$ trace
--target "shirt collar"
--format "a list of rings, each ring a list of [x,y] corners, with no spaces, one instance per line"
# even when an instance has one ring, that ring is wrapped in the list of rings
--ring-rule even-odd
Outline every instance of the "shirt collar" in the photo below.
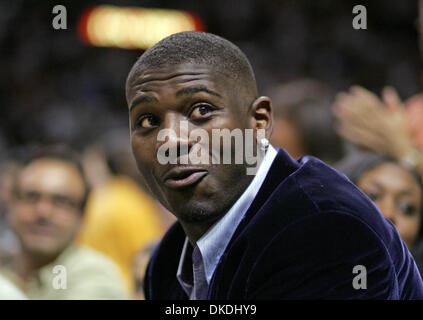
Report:
[[[263,183],[272,164],[277,155],[277,151],[270,145],[263,160],[259,167],[255,176],[245,191],[225,215],[210,228],[196,243],[202,254],[207,282],[209,283],[212,277],[218,263],[228,244],[245,214],[256,196]],[[177,273],[177,279],[189,296],[192,290],[192,285],[184,281],[185,278],[183,274],[184,265],[187,261],[186,255],[188,243],[188,238],[186,238],[182,252]]]

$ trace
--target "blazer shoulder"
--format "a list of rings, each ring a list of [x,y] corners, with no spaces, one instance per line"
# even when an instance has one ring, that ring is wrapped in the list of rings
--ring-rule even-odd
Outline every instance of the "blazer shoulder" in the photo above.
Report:
[[[295,176],[295,181],[297,186],[307,197],[313,204],[317,212],[330,212],[337,214],[349,215],[361,221],[376,233],[385,243],[392,241],[392,237],[396,237],[396,229],[390,222],[385,219],[380,211],[372,201],[360,190],[343,174],[332,168],[316,158],[311,157],[307,157],[303,164]]]
[[[246,291],[248,297],[262,299],[283,297],[297,299],[320,299],[369,298],[398,299],[401,294],[398,282],[396,266],[392,259],[391,254],[376,233],[365,223],[353,215],[340,213],[324,212],[298,220],[274,236],[258,257],[247,279]],[[367,272],[368,285],[366,290],[359,291],[355,290],[352,284],[355,276],[354,271],[357,266],[364,267]],[[406,261],[406,257],[401,257],[399,252],[395,252],[402,263]]]

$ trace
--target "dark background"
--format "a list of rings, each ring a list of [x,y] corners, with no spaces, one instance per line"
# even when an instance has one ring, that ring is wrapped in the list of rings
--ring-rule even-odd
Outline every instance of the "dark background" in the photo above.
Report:
[[[417,27],[417,0],[372,0],[364,1],[328,0],[310,1],[290,0],[271,1],[247,0],[240,1],[217,0],[211,1],[181,0],[71,1],[15,0],[0,2],[0,152],[31,143],[65,141],[79,149],[110,128],[126,126],[128,121],[124,91],[125,78],[130,68],[142,51],[91,47],[82,43],[77,34],[77,20],[83,10],[92,5],[101,4],[180,9],[195,13],[203,19],[207,31],[220,35],[236,43],[249,57],[256,72],[258,83],[261,90],[278,82],[305,76],[315,78],[326,83],[335,91],[344,90],[354,83],[378,92],[386,83],[396,87],[404,99],[418,92],[421,87],[421,67]],[[52,26],[52,8],[58,4],[65,5],[68,16],[68,30],[54,30]],[[352,9],[357,3],[367,7],[368,30],[353,30],[352,25],[353,16]]]

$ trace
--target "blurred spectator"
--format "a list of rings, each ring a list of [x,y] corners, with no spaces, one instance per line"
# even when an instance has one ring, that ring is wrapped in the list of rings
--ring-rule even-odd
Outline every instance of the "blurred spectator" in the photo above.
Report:
[[[1,161],[0,166],[0,265],[7,261],[16,254],[19,248],[19,244],[7,221],[6,217],[13,194],[13,182],[15,177],[19,170],[19,166],[17,162],[11,159]]]
[[[18,288],[11,282],[5,278],[1,275],[0,276],[0,300],[26,300],[27,298],[22,291]]]
[[[80,227],[86,200],[89,190],[77,157],[74,153],[63,146],[42,148],[28,158],[15,180],[13,197],[8,215],[8,219],[20,242],[21,248],[15,259],[5,266],[4,273],[19,285],[30,299],[122,299],[128,297],[117,267],[105,256],[87,248],[83,248],[73,245],[74,238]],[[66,288],[54,286],[55,280],[58,276],[56,266],[64,267],[64,273],[61,273],[61,283]]]
[[[413,98],[413,117],[407,117],[406,112],[406,108],[401,101],[395,89],[386,86],[382,92],[382,98],[377,97],[375,94],[359,86],[354,86],[347,92],[343,92],[338,95],[335,101],[333,110],[336,117],[338,119],[337,130],[341,136],[358,146],[358,147],[390,155],[403,164],[417,170],[423,175],[423,156],[422,151],[418,148],[419,144],[418,140],[421,134],[421,129],[418,125],[423,123],[423,119],[418,117],[423,116],[422,112],[417,110],[423,106],[417,104],[419,100]]]
[[[296,158],[308,154],[316,157],[330,164],[334,163],[342,157],[343,153],[342,141],[333,129],[333,125],[334,119],[330,110],[331,102],[331,95],[327,87],[317,81],[309,79],[301,79],[274,87],[266,94],[272,98],[274,119],[273,132],[271,139],[271,143],[275,146],[284,148],[292,157]]]
[[[135,296],[137,300],[145,300],[144,287],[144,280],[147,267],[151,256],[157,244],[151,244],[138,252],[135,256],[133,263],[133,268],[135,291]]]
[[[407,121],[410,132],[415,144],[419,149],[423,150],[423,93],[417,94],[409,98],[405,101],[406,113]]]
[[[346,158],[337,166],[339,170],[345,173],[350,179],[354,183],[375,203],[385,217],[394,224],[403,240],[407,245],[410,250],[414,251],[422,239],[423,231],[422,224],[423,202],[423,187],[420,175],[416,172],[401,165],[398,161],[391,157],[374,153],[364,152],[353,154]],[[419,267],[423,271],[422,266]]]
[[[124,129],[115,129],[102,136],[97,142],[86,150],[84,160],[84,167],[94,189],[88,200],[86,214],[82,228],[78,238],[79,243],[93,248],[111,257],[120,268],[129,288],[133,293],[134,287],[134,281],[132,269],[135,254],[147,245],[160,239],[169,223],[163,220],[164,214],[162,214],[157,203],[142,190],[142,185],[130,147],[128,127]]]

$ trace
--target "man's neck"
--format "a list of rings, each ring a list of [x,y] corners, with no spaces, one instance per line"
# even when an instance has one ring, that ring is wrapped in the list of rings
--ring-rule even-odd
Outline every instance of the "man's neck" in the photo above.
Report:
[[[190,243],[193,247],[195,247],[197,242],[210,228],[215,222],[215,221],[207,223],[202,224],[194,223],[196,224],[191,223],[187,223],[182,221],[180,221],[182,227]]]

